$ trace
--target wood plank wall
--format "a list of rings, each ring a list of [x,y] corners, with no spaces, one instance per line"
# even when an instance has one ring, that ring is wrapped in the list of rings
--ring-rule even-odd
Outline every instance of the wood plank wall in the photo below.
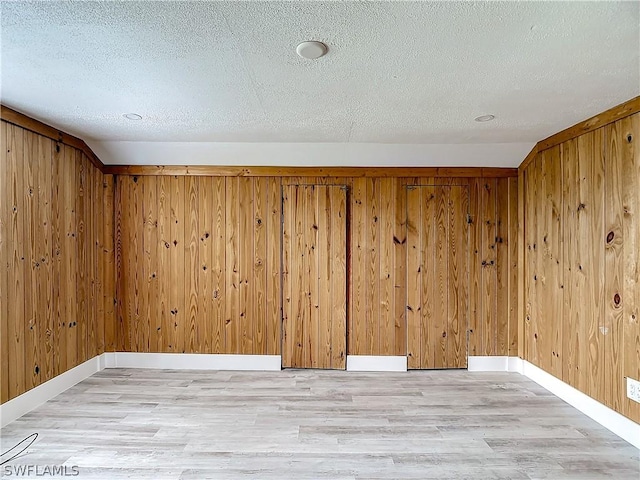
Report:
[[[540,151],[524,170],[525,240],[525,317],[524,354],[526,359],[583,392],[635,421],[640,423],[640,404],[627,400],[625,377],[640,378],[640,113],[632,115]]]
[[[467,216],[469,197],[468,186],[426,186],[410,186],[407,193],[407,224],[408,242],[407,255],[408,285],[407,291],[408,369],[445,368],[467,368],[468,343],[467,332],[469,325],[469,220]]]
[[[517,225],[517,178],[463,178],[263,177],[151,176],[119,175],[116,194],[118,290],[120,301],[115,331],[107,333],[107,349],[125,351],[280,354],[280,317],[281,185],[312,184],[348,185],[349,193],[348,353],[359,355],[407,355],[406,306],[406,184],[465,185],[469,187],[470,238],[469,355],[517,355],[517,250],[515,245]]]
[[[347,193],[345,187],[334,185],[289,185],[283,187],[282,268],[283,307],[282,324],[282,366],[296,368],[346,369],[346,350],[347,286],[346,278],[347,236]]]
[[[259,177],[125,176],[119,176],[116,197],[116,260],[118,272],[117,294],[119,299],[116,328],[107,341],[108,351],[267,354],[280,354],[280,226],[281,192],[279,179]]]
[[[113,247],[113,176],[102,174],[82,151],[2,120],[1,124],[0,193],[0,351],[0,402],[5,402],[103,352],[105,348],[105,327],[114,322],[115,278]]]

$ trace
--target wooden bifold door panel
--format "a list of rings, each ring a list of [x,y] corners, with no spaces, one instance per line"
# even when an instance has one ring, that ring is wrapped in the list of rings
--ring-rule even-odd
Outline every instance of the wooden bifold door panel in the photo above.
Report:
[[[284,185],[283,190],[282,275],[283,316],[282,367],[294,368],[346,369],[346,319],[347,297],[346,263],[347,253],[347,190],[345,186],[327,185]]]
[[[467,186],[408,186],[407,191],[407,291],[408,369],[466,368],[468,352],[469,288],[469,239],[468,216],[469,199]]]

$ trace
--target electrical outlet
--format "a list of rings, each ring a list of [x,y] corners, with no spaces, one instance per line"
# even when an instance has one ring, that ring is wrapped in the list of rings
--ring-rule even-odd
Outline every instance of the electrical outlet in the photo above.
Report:
[[[640,381],[635,380],[627,376],[627,397],[632,400],[636,402],[640,403]]]

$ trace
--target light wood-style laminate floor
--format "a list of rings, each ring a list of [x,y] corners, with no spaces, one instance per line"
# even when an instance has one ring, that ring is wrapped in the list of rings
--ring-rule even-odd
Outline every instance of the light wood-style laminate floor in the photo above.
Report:
[[[40,433],[37,442],[13,464],[78,465],[81,479],[324,479],[580,479],[640,479],[640,452],[528,379],[516,373],[470,373],[462,370],[397,373],[361,373],[336,371],[288,370],[280,372],[227,372],[114,369],[102,371],[1,430],[3,450],[32,432]]]

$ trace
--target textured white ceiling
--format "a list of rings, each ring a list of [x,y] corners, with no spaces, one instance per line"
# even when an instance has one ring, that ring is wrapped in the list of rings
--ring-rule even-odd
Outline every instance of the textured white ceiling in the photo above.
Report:
[[[235,142],[331,142],[418,144],[532,143],[640,93],[640,2],[132,2],[2,2],[2,103],[92,141]],[[294,54],[297,42],[318,39],[329,45],[329,54],[315,62],[301,59]],[[496,121],[482,124],[472,120],[481,114],[496,114]],[[144,118],[136,122],[121,117],[126,112],[140,113]]]

